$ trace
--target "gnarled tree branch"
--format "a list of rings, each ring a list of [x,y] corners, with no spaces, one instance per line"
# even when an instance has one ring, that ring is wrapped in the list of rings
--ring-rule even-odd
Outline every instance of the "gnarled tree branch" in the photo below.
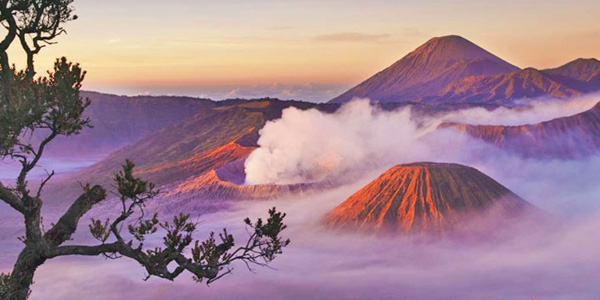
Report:
[[[14,209],[20,212],[21,213],[25,213],[25,209],[23,203],[20,198],[16,195],[9,189],[6,187],[0,182],[0,199],[9,205]]]
[[[71,235],[76,231],[80,218],[84,215],[96,204],[102,201],[106,198],[106,191],[100,186],[97,185],[91,188],[88,187],[84,193],[78,198],[75,201],[53,227],[45,233],[44,238],[48,243],[55,246],[60,245],[71,238]]]

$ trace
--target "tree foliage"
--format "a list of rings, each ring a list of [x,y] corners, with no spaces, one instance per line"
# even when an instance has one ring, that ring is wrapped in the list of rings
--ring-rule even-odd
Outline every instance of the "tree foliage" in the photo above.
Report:
[[[0,42],[0,160],[19,161],[21,170],[12,185],[0,184],[0,199],[24,216],[25,236],[21,239],[25,245],[17,260],[11,274],[0,274],[0,299],[21,300],[28,298],[36,269],[49,259],[70,255],[105,256],[111,258],[125,257],[137,261],[149,275],[171,280],[186,272],[192,273],[196,281],[210,283],[231,272],[231,262],[242,260],[250,269],[252,265],[266,266],[291,242],[281,237],[281,233],[286,227],[283,221],[286,215],[271,208],[267,220],[245,221],[250,230],[248,239],[237,248],[233,236],[225,229],[219,234],[211,233],[206,240],[195,240],[194,234],[198,226],[187,214],[179,214],[169,221],[160,221],[157,214],[147,217],[144,212],[147,201],[157,196],[159,192],[153,184],[135,176],[134,165],[129,159],[114,177],[120,208],[116,219],[92,220],[88,226],[91,236],[99,242],[94,245],[64,245],[74,234],[81,218],[97,204],[107,199],[107,191],[101,186],[87,184],[80,195],[52,227],[45,231],[42,225],[41,209],[43,204],[42,190],[55,173],[51,172],[32,192],[28,183],[28,175],[39,163],[47,146],[57,137],[75,135],[92,126],[84,113],[90,102],[80,97],[80,89],[86,74],[79,64],[70,62],[64,57],[56,60],[53,69],[44,76],[37,76],[34,66],[34,57],[44,47],[53,43],[53,39],[66,32],[62,24],[77,18],[73,13],[72,0],[0,0],[0,23],[4,29],[4,36]],[[7,50],[16,40],[26,55],[26,67],[22,71],[10,64]],[[145,248],[148,236],[162,234],[162,247]],[[35,133],[44,137],[40,140],[27,138]]]

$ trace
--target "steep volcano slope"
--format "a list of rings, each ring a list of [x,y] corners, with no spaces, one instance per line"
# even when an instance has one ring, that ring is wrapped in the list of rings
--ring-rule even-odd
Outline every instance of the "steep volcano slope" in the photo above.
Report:
[[[330,101],[332,103],[345,103],[356,97],[367,97],[380,102],[403,102],[412,101],[430,96],[435,96],[450,83],[471,76],[504,74],[519,70],[518,68],[506,62],[460,36],[446,36],[433,38],[389,67],[373,76],[362,83]]]
[[[179,122],[203,111],[208,111],[217,105],[209,100],[186,97],[152,96],[137,96],[133,97],[112,95],[93,92],[82,92],[80,96],[91,99],[91,104],[86,111],[86,115],[90,118],[93,128],[83,130],[81,134],[68,137],[59,137],[49,145],[46,153],[47,157],[91,157],[104,156],[124,146],[133,144],[147,136],[165,127]],[[42,135],[33,135],[38,140]]]
[[[125,159],[130,159],[137,164],[138,173],[158,184],[168,181],[182,179],[193,174],[197,174],[241,158],[250,153],[253,147],[245,147],[234,142],[250,134],[258,127],[262,126],[264,119],[260,113],[251,112],[239,107],[231,107],[229,108],[215,109],[166,128],[129,147],[124,148],[112,154],[105,160],[91,167],[87,171],[94,174],[108,174],[117,170]]]
[[[600,103],[589,110],[572,116],[563,117],[535,124],[515,126],[491,125],[471,125],[452,123],[442,123],[438,128],[448,128],[455,129],[468,136],[485,142],[501,149],[529,158],[557,158],[564,159],[579,158],[597,154],[600,150]]]
[[[378,231],[408,233],[422,232],[441,233],[452,230],[469,222],[470,218],[487,216],[491,213],[496,217],[510,219],[532,209],[531,205],[491,178],[473,168],[456,164],[434,163],[423,162],[396,166],[385,172],[328,213],[325,218],[326,223],[333,228],[347,229],[363,231]]]

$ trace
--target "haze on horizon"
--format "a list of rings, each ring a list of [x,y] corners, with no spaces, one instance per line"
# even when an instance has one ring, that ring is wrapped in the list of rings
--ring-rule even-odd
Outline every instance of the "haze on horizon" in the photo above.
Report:
[[[592,0],[560,1],[529,0],[525,1],[428,1],[424,2],[380,0],[372,1],[326,1],[301,0],[292,2],[260,0],[251,2],[238,0],[214,1],[177,0],[167,3],[154,0],[131,0],[126,2],[108,0],[104,1],[80,1],[75,3],[76,12],[80,19],[67,25],[68,36],[59,38],[59,43],[43,50],[37,61],[40,70],[49,68],[55,57],[66,55],[69,59],[80,62],[88,72],[84,89],[121,94],[169,94],[199,96],[215,98],[275,96],[316,101],[328,100],[386,67],[434,36],[455,34],[460,35],[519,67],[549,68],[558,66],[580,57],[600,57],[600,24],[596,20],[600,2]],[[21,60],[15,52],[12,63],[17,63]]]

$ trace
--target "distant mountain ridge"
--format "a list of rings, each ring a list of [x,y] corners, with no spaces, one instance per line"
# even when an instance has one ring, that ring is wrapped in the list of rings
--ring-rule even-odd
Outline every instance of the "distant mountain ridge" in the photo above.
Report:
[[[589,59],[580,58],[566,64],[562,66],[557,68],[549,69],[544,70],[545,73],[549,74],[562,76],[581,81],[588,81],[592,80],[597,77],[600,73],[600,61],[594,58],[587,58]]]
[[[439,125],[439,129],[451,129],[456,130],[468,137],[481,141],[510,153],[528,158],[543,159],[551,158],[556,159],[571,159],[588,157],[600,153],[600,102],[589,110],[570,116],[561,117],[540,123],[516,126],[494,125],[474,125],[454,123],[443,123]]]
[[[584,95],[584,90],[578,88],[576,84],[571,85],[566,83],[555,77],[533,68],[528,68],[521,70],[506,74],[502,74],[491,76],[472,76],[456,82],[449,84],[438,96],[430,98],[430,103],[458,103],[462,102],[473,103],[484,103],[501,105],[511,103],[509,100],[523,99],[532,99],[544,96],[549,96],[553,98],[567,98]]]
[[[600,61],[593,59],[578,59],[555,69],[539,70],[531,68],[521,69],[501,59],[462,37],[453,35],[433,38],[392,65],[339,96],[331,100],[330,103],[346,103],[355,98],[369,98],[375,102],[416,102],[434,104],[471,103],[513,105],[515,100],[535,98],[545,96],[556,98],[568,98],[600,90]]]
[[[91,104],[86,110],[85,115],[90,118],[92,128],[86,128],[78,135],[66,137],[59,136],[53,143],[49,144],[46,154],[49,157],[61,157],[66,158],[74,156],[83,157],[104,157],[116,150],[125,146],[130,145],[163,128],[193,116],[201,112],[209,110],[216,105],[212,100],[179,96],[122,96],[86,91],[82,91],[81,97],[90,99]],[[40,139],[44,136],[40,133],[34,134],[34,139]]]

